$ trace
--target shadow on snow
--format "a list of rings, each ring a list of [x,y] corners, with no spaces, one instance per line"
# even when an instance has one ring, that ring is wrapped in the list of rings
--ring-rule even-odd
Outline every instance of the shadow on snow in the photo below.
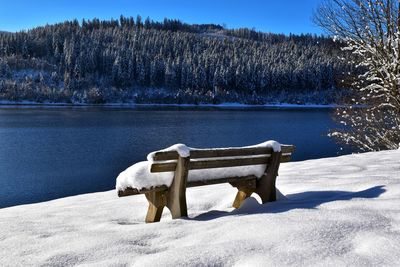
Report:
[[[280,213],[295,209],[314,209],[322,204],[337,201],[343,201],[350,200],[354,198],[362,198],[369,199],[378,197],[386,191],[382,185],[380,186],[376,186],[360,191],[355,192],[343,191],[310,191],[287,195],[284,199],[264,204],[260,204],[255,198],[251,197],[246,200],[239,209],[234,210],[230,212],[213,210],[199,215],[193,218],[187,218],[190,220],[206,221],[225,216],[254,214],[267,213]]]

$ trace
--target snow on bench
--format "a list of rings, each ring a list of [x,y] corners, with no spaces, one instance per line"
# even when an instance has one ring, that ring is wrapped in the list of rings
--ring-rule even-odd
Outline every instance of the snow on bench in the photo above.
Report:
[[[228,183],[239,189],[233,205],[237,209],[245,199],[255,192],[261,197],[263,203],[276,200],[275,181],[280,163],[289,161],[295,146],[287,145],[281,145],[275,141],[268,141],[257,145],[242,147],[202,149],[190,148],[183,144],[177,144],[165,149],[148,154],[147,161],[136,163],[124,171],[117,177],[116,186],[119,197],[140,194],[145,194],[149,202],[149,207],[145,222],[154,222],[160,220],[163,208],[167,206],[170,210],[173,218],[187,216],[186,199],[186,187],[223,183]]]

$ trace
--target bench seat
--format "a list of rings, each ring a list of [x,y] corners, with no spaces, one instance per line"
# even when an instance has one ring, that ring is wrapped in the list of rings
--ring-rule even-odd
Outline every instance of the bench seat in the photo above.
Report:
[[[256,176],[252,175],[247,175],[249,176],[226,177],[212,179],[193,181],[188,181],[187,184],[187,188],[201,186],[217,184],[224,183],[233,183],[241,181],[254,180],[255,182],[258,178]],[[124,190],[119,190],[118,192],[118,196],[120,197],[132,195],[144,194],[148,192],[155,191],[163,191],[168,189],[168,186],[164,185],[160,185],[162,186],[155,186],[148,188],[144,188],[140,189],[129,187]]]

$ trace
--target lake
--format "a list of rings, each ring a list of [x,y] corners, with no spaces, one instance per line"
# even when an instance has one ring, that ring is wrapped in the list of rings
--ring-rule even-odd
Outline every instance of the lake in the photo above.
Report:
[[[271,139],[288,144],[294,144],[297,148],[292,160],[302,160],[333,156],[345,153],[327,135],[328,130],[336,127],[330,116],[332,109],[272,109],[258,108],[234,109],[179,107],[149,107],[127,108],[105,107],[14,107],[9,106],[0,108],[0,208],[21,204],[37,202],[84,193],[110,190],[114,188],[117,175],[135,162],[145,160],[148,153],[177,143],[184,143],[189,146],[202,148],[209,147],[241,146],[255,144]]]

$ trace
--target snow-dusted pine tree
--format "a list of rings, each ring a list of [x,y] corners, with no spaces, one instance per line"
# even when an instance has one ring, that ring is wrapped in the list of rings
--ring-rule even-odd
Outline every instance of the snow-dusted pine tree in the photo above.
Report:
[[[400,0],[325,0],[317,10],[314,17],[316,23],[345,45],[343,50],[351,55],[351,60],[356,66],[355,76],[352,85],[353,96],[352,101],[354,105],[344,108],[338,109],[336,113],[337,117],[342,124],[346,125],[344,129],[332,132],[332,136],[345,143],[356,146],[365,151],[370,150],[393,149],[399,148],[400,138]]]

